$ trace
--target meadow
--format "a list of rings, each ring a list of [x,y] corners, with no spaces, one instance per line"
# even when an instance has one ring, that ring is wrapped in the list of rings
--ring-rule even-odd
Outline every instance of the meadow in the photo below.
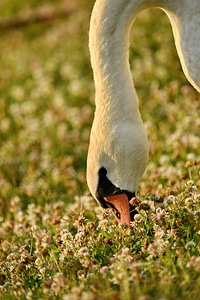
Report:
[[[1,14],[0,19],[0,299],[9,300],[27,299],[86,300],[149,300],[200,299],[200,114],[200,96],[187,81],[184,77],[176,51],[170,25],[164,13],[155,9],[145,11],[138,17],[131,33],[130,63],[140,102],[141,113],[148,133],[150,149],[150,156],[148,165],[139,187],[138,196],[141,201],[130,233],[124,233],[123,226],[117,226],[110,211],[101,209],[89,193],[85,179],[87,150],[94,109],[94,86],[88,48],[88,33],[90,16],[94,0],[23,1],[15,0],[11,1],[1,0],[0,7]]]

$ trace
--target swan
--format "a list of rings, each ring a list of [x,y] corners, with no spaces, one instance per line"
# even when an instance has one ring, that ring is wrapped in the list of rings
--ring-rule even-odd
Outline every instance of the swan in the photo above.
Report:
[[[129,63],[129,40],[130,30],[138,13],[147,8],[156,7],[162,9],[167,15],[172,26],[176,47],[181,63],[183,71],[191,84],[200,92],[200,0],[97,0],[92,11],[89,34],[89,47],[95,86],[95,103],[96,107],[90,137],[87,161],[87,181],[90,192],[103,208],[110,207],[118,223],[129,223],[134,220],[135,206],[132,200],[136,195],[139,182],[145,170],[148,160],[148,142],[147,137],[138,106],[138,100],[131,74]]]

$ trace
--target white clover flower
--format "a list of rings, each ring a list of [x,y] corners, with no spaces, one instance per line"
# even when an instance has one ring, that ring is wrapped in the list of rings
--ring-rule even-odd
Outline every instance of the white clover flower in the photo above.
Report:
[[[191,186],[195,185],[195,182],[192,180],[188,180],[190,181],[187,181],[186,185]]]
[[[94,300],[94,293],[91,291],[83,291],[82,295],[81,296],[81,300]]]
[[[173,195],[169,195],[164,201],[164,202],[166,205],[169,204],[175,204],[178,198],[177,196]]]
[[[200,270],[200,256],[198,257],[192,256],[189,261],[186,265],[187,268],[194,268],[195,270],[195,271],[199,272]]]
[[[191,241],[187,243],[186,242],[185,249],[187,249],[191,248],[196,247],[196,243],[192,241]]]
[[[25,224],[15,224],[14,229],[14,233],[18,236],[22,236],[26,234],[26,229],[24,225]]]
[[[83,195],[85,196],[80,197],[80,201],[83,207],[87,210],[91,210],[91,204],[94,200],[93,201],[93,197],[87,195]]]
[[[35,261],[35,265],[39,267],[43,267],[44,263],[45,263],[43,259],[39,257],[37,257]]]
[[[17,212],[16,215],[16,220],[20,223],[24,222],[24,215],[23,210],[22,212],[21,210]]]
[[[32,291],[28,291],[26,294],[26,299],[28,300],[32,300],[34,298],[33,293]]]
[[[155,230],[155,237],[160,238],[164,237],[165,233],[165,231],[159,228]]]
[[[75,241],[82,241],[84,239],[85,235],[86,234],[82,231],[78,231],[80,232],[77,232],[74,238]]]
[[[120,255],[125,256],[129,255],[130,253],[130,249],[127,247],[123,247],[121,250]]]
[[[90,255],[89,251],[87,247],[83,247],[78,250],[78,255],[83,256],[85,257]]]
[[[10,211],[14,212],[17,211],[21,210],[21,201],[20,197],[16,196],[12,198],[11,197],[10,206]]]
[[[107,228],[109,221],[106,219],[102,219],[104,220],[99,221],[99,223],[97,227],[97,230],[101,230],[106,231],[108,227]]]
[[[53,278],[53,281],[51,285],[51,289],[52,289],[55,295],[59,295],[57,294],[62,291],[66,284],[66,281],[64,276],[62,272],[59,272],[55,274]]]
[[[161,254],[163,254],[166,248],[167,246],[168,248],[169,242],[164,240],[165,239],[160,238],[156,238],[158,239],[155,239],[153,243],[149,244],[149,245],[147,249],[149,252],[149,258],[155,257]]]
[[[193,153],[187,153],[186,158],[188,159],[186,160],[192,161],[196,159],[196,155]]]
[[[3,118],[5,119],[1,120],[1,131],[5,133],[9,130],[11,123],[9,119],[7,118]]]
[[[6,252],[10,249],[11,245],[11,243],[7,240],[5,240],[1,242],[1,249],[5,252]]]
[[[100,270],[101,275],[102,274],[106,274],[109,270],[109,267],[107,266],[102,266]]]
[[[62,241],[73,241],[73,235],[67,230],[69,229],[64,229],[60,231],[60,236]]]
[[[22,101],[24,98],[24,94],[25,96],[24,92],[24,88],[23,90],[22,86],[18,85],[14,85],[11,90],[11,93],[12,97],[16,99],[17,100]]]
[[[85,217],[83,215],[79,215],[77,219],[77,221],[76,219],[73,225],[77,228],[81,228],[83,225],[85,221]]]
[[[160,160],[159,158],[159,162],[161,165],[165,165],[169,166],[169,162],[170,158],[168,155],[161,155]]]
[[[140,223],[144,221],[144,217],[139,214],[136,214],[134,217],[134,222],[136,223]]]
[[[82,266],[86,268],[90,266],[91,264],[90,255],[89,251],[87,247],[83,247],[79,249],[77,253],[77,255],[79,259],[80,263],[81,261]]]
[[[117,263],[116,264],[119,266],[121,265],[118,265],[118,262],[121,261],[123,265],[125,263],[131,262],[133,258],[132,257],[130,251],[131,250],[127,247],[123,247],[119,252],[114,255],[113,261]]]

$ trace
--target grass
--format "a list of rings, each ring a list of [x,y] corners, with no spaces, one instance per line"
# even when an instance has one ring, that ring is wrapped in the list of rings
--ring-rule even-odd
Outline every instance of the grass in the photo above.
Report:
[[[157,299],[198,299],[200,294],[200,158],[199,154],[200,140],[199,94],[189,85],[182,72],[175,49],[170,26],[165,15],[157,10],[148,10],[140,15],[133,29],[131,38],[130,61],[136,86],[140,100],[141,112],[149,135],[150,151],[150,161],[140,184],[139,195],[142,203],[138,209],[138,214],[134,222],[131,234],[125,234],[115,223],[109,211],[103,211],[89,195],[85,177],[86,160],[89,134],[94,110],[94,88],[88,50],[88,30],[90,14],[94,1],[78,1],[73,1],[73,10],[69,16],[64,19],[57,19],[52,22],[34,24],[21,28],[1,30],[0,49],[0,200],[0,299],[61,299],[65,300],[136,299],[142,300]],[[1,1],[0,5],[2,16],[12,18],[44,5],[36,1],[15,1],[11,2]],[[65,2],[57,1],[55,9],[63,8]],[[54,2],[49,0],[48,5],[53,8]]]

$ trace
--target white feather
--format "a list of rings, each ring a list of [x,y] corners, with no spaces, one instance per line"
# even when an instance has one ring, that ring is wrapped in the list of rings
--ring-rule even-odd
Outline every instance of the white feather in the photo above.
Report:
[[[148,156],[148,141],[138,107],[138,98],[136,93],[131,75],[129,64],[129,35],[131,27],[138,13],[142,10],[151,7],[157,7],[162,9],[167,14],[172,25],[176,46],[185,75],[195,88],[200,92],[200,0],[97,0],[94,6],[91,18],[89,38],[89,44],[96,91],[95,99],[96,107],[95,115],[91,133],[87,164],[87,179],[89,188],[94,197],[97,191],[98,179],[98,172],[101,167],[105,167],[108,171],[107,176],[110,181],[117,187],[132,192],[136,192],[141,177],[146,167]]]

